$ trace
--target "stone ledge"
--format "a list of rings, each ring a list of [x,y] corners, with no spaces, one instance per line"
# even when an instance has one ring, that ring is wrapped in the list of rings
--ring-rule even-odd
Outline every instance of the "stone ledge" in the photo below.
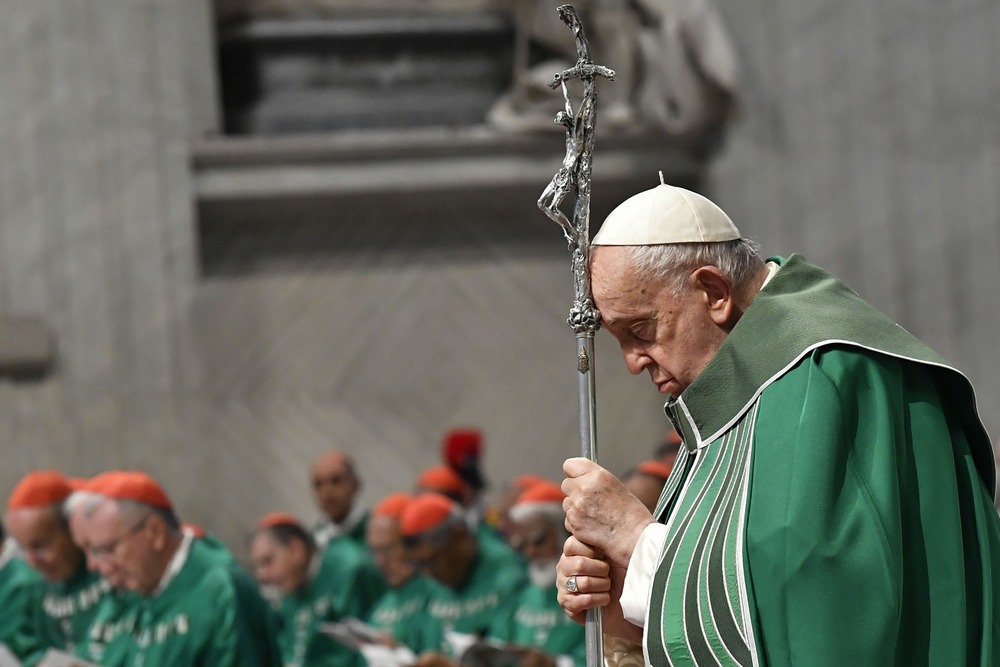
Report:
[[[482,127],[458,130],[419,130],[282,137],[220,138],[200,142],[193,151],[196,196],[200,204],[299,198],[468,192],[502,190],[541,191],[561,165],[565,145],[561,134],[506,135]],[[659,169],[673,182],[691,182],[699,177],[705,162],[689,149],[647,136],[617,136],[598,137],[593,176],[595,183],[654,182]]]
[[[219,39],[222,44],[247,41],[262,44],[287,41],[299,44],[304,40],[316,39],[327,40],[361,40],[399,36],[419,38],[459,35],[469,36],[494,34],[512,30],[511,21],[507,15],[500,13],[470,13],[464,14],[401,15],[383,16],[356,16],[333,19],[287,20],[261,20],[238,24],[223,30]]]

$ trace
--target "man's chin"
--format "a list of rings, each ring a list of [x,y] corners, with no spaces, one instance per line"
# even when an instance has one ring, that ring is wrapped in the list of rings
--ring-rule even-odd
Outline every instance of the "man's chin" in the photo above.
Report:
[[[528,573],[531,583],[536,586],[543,588],[556,585],[557,575],[556,567],[558,563],[558,559],[541,562],[530,562],[528,565]]]
[[[674,398],[678,398],[685,388],[674,380],[667,380],[662,382],[654,382],[655,385],[659,393],[670,396]]]

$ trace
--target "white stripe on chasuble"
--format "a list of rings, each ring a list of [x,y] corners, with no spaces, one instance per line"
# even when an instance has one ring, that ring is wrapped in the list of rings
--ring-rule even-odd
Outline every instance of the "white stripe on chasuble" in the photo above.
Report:
[[[666,539],[652,583],[646,625],[646,657],[651,665],[694,665],[749,666],[758,664],[746,585],[744,536],[754,425],[758,408],[755,404],[737,424],[718,440],[690,455],[682,447],[677,476],[673,479],[672,492],[663,496],[657,509],[669,511]]]

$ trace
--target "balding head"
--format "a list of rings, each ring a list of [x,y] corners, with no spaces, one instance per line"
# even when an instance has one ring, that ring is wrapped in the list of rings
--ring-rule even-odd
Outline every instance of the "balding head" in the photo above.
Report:
[[[337,524],[343,522],[351,511],[355,497],[360,490],[361,484],[351,459],[345,452],[335,450],[323,454],[316,458],[312,467],[312,483],[317,505],[326,517]]]
[[[68,525],[63,514],[64,502],[72,492],[68,479],[59,472],[52,470],[38,470],[27,474],[14,486],[7,503],[3,521],[7,530],[24,552],[25,560],[49,581],[54,583],[68,581],[83,563],[83,553],[72,540]]]
[[[73,541],[66,521],[62,514],[62,503],[31,507],[24,507],[8,510],[3,519],[8,532],[19,544],[27,562],[41,574],[48,581],[54,583],[69,581],[84,561],[84,554]]]

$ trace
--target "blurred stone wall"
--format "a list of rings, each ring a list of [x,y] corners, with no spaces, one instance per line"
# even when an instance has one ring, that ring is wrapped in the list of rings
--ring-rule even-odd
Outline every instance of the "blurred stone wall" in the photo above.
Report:
[[[743,111],[724,154],[711,171],[708,187],[745,233],[759,237],[765,251],[775,254],[798,252],[839,274],[850,286],[964,371],[976,386],[982,415],[995,440],[1000,436],[1000,354],[995,333],[1000,323],[1000,154],[1000,72],[995,65],[1000,54],[1000,4],[983,0],[944,5],[932,1],[892,0],[884,3],[782,0],[766,3],[758,1],[719,4],[736,39],[744,68]]]

